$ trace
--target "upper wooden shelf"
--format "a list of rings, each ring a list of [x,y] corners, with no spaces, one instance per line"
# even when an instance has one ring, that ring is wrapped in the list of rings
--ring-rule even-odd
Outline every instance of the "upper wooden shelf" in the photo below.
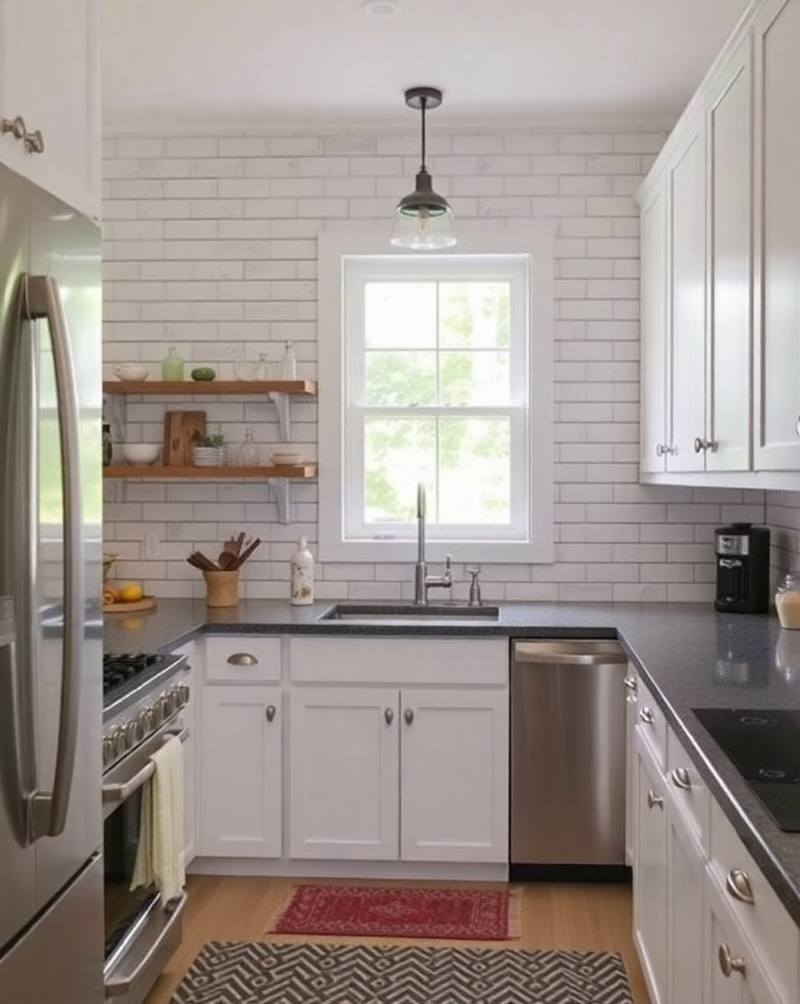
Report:
[[[244,395],[265,395],[271,392],[292,395],[316,396],[317,392],[317,381],[303,380],[276,380],[254,381],[230,380],[196,381],[191,380],[177,381],[131,381],[112,380],[103,382],[103,391],[110,394],[141,395],[177,395],[194,396],[227,394]]]
[[[308,479],[317,477],[317,463],[307,464],[275,466],[205,466],[117,465],[102,467],[103,478],[152,478],[156,479],[189,478],[223,479],[232,478],[255,478],[268,479],[277,478]]]

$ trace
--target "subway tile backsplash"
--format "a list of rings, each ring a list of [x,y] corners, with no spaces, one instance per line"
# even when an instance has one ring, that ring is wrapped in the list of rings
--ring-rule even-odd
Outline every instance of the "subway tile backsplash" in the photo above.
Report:
[[[638,485],[639,241],[634,192],[664,141],[666,133],[649,131],[481,129],[446,132],[438,125],[429,143],[429,165],[439,190],[452,202],[457,222],[480,221],[501,228],[509,221],[548,219],[556,221],[555,313],[555,563],[551,565],[483,565],[482,594],[487,601],[712,601],[714,590],[713,528],[733,518],[771,524],[775,569],[800,563],[800,510],[794,493],[652,487]],[[325,381],[317,369],[316,235],[324,227],[385,226],[388,240],[393,207],[418,170],[416,134],[379,134],[333,129],[323,134],[107,136],[104,141],[104,361],[107,372],[120,361],[144,361],[155,379],[169,346],[175,345],[188,366],[208,364],[230,379],[237,353],[254,360],[261,351],[276,365],[286,338],[294,344],[299,377]],[[105,484],[105,548],[120,554],[114,577],[141,578],[155,596],[201,596],[203,580],[184,560],[195,547],[215,554],[222,540],[241,527],[265,541],[242,571],[242,595],[251,598],[288,598],[289,557],[301,533],[314,545],[317,537],[317,483],[292,484],[293,523],[282,525],[267,481],[172,482],[126,481]],[[413,591],[413,569],[400,564],[317,563],[317,598],[409,599]],[[241,442],[250,426],[264,455],[280,441],[274,406],[263,401],[181,398],[169,407],[207,410],[209,424],[222,423],[230,442]],[[127,401],[126,436],[161,442],[164,404],[147,399]],[[295,403],[291,443],[317,460],[316,402]],[[467,598],[467,574],[456,565],[454,597]],[[158,537],[158,558],[144,559],[144,533]]]

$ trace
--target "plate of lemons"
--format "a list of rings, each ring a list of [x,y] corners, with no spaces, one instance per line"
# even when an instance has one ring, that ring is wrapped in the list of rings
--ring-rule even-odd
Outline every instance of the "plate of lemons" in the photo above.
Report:
[[[103,587],[102,600],[103,612],[131,613],[151,609],[156,606],[156,597],[145,595],[141,584],[131,582],[118,585],[113,585],[106,582]]]

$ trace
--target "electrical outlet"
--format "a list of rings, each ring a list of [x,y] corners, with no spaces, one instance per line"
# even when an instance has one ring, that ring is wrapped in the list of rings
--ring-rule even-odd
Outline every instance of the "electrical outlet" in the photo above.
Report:
[[[153,532],[147,532],[144,536],[144,542],[143,546],[144,558],[148,559],[157,558],[159,557],[159,539],[157,534]]]

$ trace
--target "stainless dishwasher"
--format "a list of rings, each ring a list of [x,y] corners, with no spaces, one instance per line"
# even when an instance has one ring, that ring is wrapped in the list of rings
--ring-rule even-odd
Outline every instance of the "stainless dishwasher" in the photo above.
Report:
[[[625,880],[631,873],[625,862],[625,711],[624,680],[627,659],[619,643],[610,639],[512,640],[511,697],[510,879]]]

